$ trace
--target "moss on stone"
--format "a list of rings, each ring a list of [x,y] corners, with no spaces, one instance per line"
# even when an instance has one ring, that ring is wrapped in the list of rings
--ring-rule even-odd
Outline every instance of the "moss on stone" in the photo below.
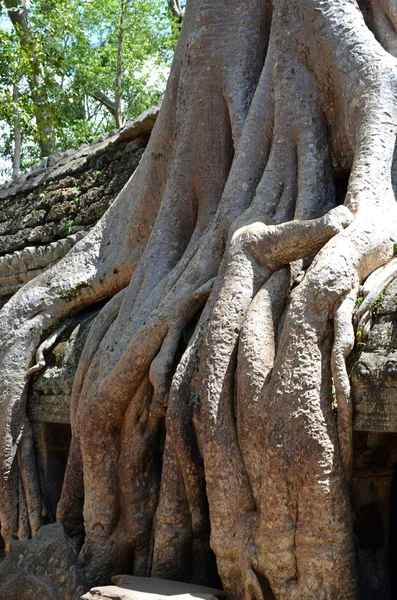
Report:
[[[73,288],[60,294],[60,298],[66,301],[66,302],[70,302],[79,295],[84,288],[92,287],[92,284],[89,282],[82,282],[78,284]]]

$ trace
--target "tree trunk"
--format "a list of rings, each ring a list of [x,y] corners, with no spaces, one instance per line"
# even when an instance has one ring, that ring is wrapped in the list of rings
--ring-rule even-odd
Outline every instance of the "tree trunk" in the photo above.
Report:
[[[46,94],[45,81],[43,66],[38,55],[37,49],[34,38],[31,31],[29,21],[25,0],[3,0],[11,21],[14,27],[21,49],[25,53],[28,60],[29,68],[26,74],[30,90],[31,99],[34,106],[34,111],[41,157],[47,156],[54,151],[55,145],[55,137],[52,124],[52,113],[50,103]]]
[[[120,129],[123,125],[122,108],[122,98],[123,92],[122,88],[123,68],[123,57],[124,47],[125,27],[126,5],[125,0],[121,0],[118,39],[118,46],[116,70],[115,93],[115,113],[116,127]]]
[[[12,177],[15,178],[20,174],[21,157],[22,141],[22,135],[20,118],[19,111],[19,92],[18,87],[15,83],[13,86],[13,96],[12,105],[13,119],[14,148],[12,164]]]
[[[393,0],[363,1],[361,7],[349,0],[232,0],[227,3],[197,0],[188,4],[161,113],[138,170],[98,225],[56,266],[23,287],[2,309],[0,362],[2,369],[0,473],[2,531],[7,544],[18,529],[17,503],[26,502],[31,532],[41,526],[40,502],[25,408],[27,385],[24,376],[31,364],[42,331],[66,314],[104,298],[111,297],[92,326],[76,374],[72,397],[72,442],[58,515],[71,537],[86,533],[79,559],[91,583],[105,581],[117,571],[170,576],[202,583],[211,578],[212,551],[228,599],[263,599],[267,588],[275,599],[356,599],[357,591],[349,489],[352,451],[352,411],[345,360],[355,342],[352,319],[359,284],[392,257],[397,228],[397,213],[391,173],[397,132],[397,67],[390,30],[397,24]],[[332,384],[336,389],[338,410],[332,408]],[[342,196],[340,181],[349,178],[347,193]]]
[[[127,6],[125,0],[121,0],[120,11],[120,15],[118,37],[118,49],[117,56],[114,100],[110,99],[106,94],[99,90],[94,91],[93,97],[98,101],[111,113],[115,120],[116,127],[121,128],[124,124],[124,120],[122,112],[122,103],[123,91],[122,87],[123,79],[123,59],[124,49],[125,27],[125,22]]]

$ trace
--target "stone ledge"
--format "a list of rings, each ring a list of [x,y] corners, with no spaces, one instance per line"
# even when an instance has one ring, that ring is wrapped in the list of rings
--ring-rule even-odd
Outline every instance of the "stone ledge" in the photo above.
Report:
[[[70,424],[70,395],[60,395],[42,396],[35,399],[34,403],[30,403],[28,407],[28,415],[32,422],[37,423],[51,423]]]
[[[154,107],[120,130],[111,132],[88,146],[47,159],[30,173],[25,173],[0,189],[0,306],[23,285],[38,276],[46,269],[52,266],[67,253],[78,239],[93,227],[106,211],[130,178],[138,165],[147,144],[158,113],[158,107]]]
[[[14,180],[9,180],[0,186],[0,199],[8,198],[19,193],[23,190],[25,193],[37,187],[50,179],[55,179],[72,173],[82,168],[83,163],[87,160],[106,152],[114,146],[124,141],[132,140],[140,136],[149,135],[152,130],[158,115],[160,107],[155,106],[142,113],[136,120],[129,122],[121,129],[112,131],[89,144],[84,145],[77,150],[69,150],[62,154],[55,153],[55,155],[46,158]]]
[[[113,582],[118,585],[103,586],[94,588],[82,596],[82,600],[167,600],[171,598],[175,600],[217,600],[225,597],[223,591],[212,588],[157,578],[134,577],[132,576],[124,575],[112,578]]]
[[[75,234],[71,235],[66,238],[58,240],[44,246],[37,246],[27,247],[20,251],[0,257],[0,295],[7,296],[14,293],[25,283],[49,268],[69,252],[69,251],[78,241],[84,237],[87,231],[80,231]]]

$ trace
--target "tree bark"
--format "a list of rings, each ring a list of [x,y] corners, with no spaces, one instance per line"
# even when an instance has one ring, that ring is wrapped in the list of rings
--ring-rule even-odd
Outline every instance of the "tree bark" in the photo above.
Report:
[[[33,103],[38,134],[38,141],[40,149],[40,156],[43,157],[47,156],[54,151],[55,143],[55,137],[52,125],[52,120],[51,107],[45,91],[45,80],[43,66],[38,56],[37,50],[30,26],[25,0],[4,0],[8,15],[13,25],[22,50],[27,56],[30,66],[27,76],[31,98]]]
[[[120,11],[120,16],[118,38],[118,45],[116,71],[115,92],[115,113],[116,127],[120,129],[123,125],[122,108],[122,98],[123,92],[122,88],[123,68],[123,57],[124,47],[125,27],[126,5],[125,0],[121,0]]]
[[[21,161],[22,139],[22,135],[20,118],[19,109],[19,92],[18,87],[15,83],[13,86],[13,104],[12,108],[13,114],[14,144],[14,148],[12,164],[12,177],[15,178],[19,176],[20,170]]]
[[[96,90],[93,95],[93,98],[100,102],[112,115],[115,120],[116,127],[121,128],[124,124],[124,120],[122,112],[122,103],[123,91],[122,87],[123,75],[123,62],[124,44],[125,32],[126,2],[121,0],[120,11],[120,16],[118,36],[118,45],[116,69],[116,73],[114,95],[114,100],[111,100],[106,94],[99,90]]]
[[[111,297],[91,328],[76,374],[72,396],[72,445],[57,517],[72,537],[85,536],[79,559],[91,583],[105,581],[117,571],[170,576],[204,583],[211,578],[212,552],[228,598],[259,600],[270,594],[278,600],[357,598],[357,588],[349,490],[352,452],[352,409],[345,360],[354,343],[352,317],[359,284],[392,258],[397,228],[397,214],[392,176],[397,132],[397,65],[379,11],[393,23],[394,5],[386,0],[358,5],[348,0],[232,0],[227,4],[198,0],[188,3],[164,102],[148,147],[136,173],[98,225],[52,269],[26,285],[2,308],[0,363],[2,369],[0,474],[2,531],[7,543],[17,530],[16,503],[26,502],[31,531],[40,526],[33,462],[28,460],[29,430],[25,412],[27,384],[24,379],[39,341],[37,333],[64,315],[103,298]],[[340,198],[340,177],[350,178],[346,195]],[[81,290],[69,304],[63,300],[65,290]],[[22,493],[12,484],[21,469]],[[332,384],[337,393],[337,414],[332,407]],[[25,460],[15,461],[23,446]]]

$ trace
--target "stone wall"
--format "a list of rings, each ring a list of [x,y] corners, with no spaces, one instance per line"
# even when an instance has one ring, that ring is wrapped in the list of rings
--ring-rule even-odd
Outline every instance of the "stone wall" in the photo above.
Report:
[[[49,156],[30,171],[0,187],[0,305],[27,281],[33,278],[62,258],[79,239],[98,221],[133,173],[142,155],[158,113],[158,108],[153,108],[120,130],[111,132],[90,145],[84,146],[78,150]]]
[[[397,597],[397,580],[394,563],[397,559],[397,479],[396,475],[397,455],[397,279],[394,279],[374,304],[372,328],[365,343],[358,341],[355,352],[350,358],[349,364],[354,410],[354,473],[352,490],[355,515],[355,529],[357,536],[357,553],[361,588],[360,600],[383,600]]]
[[[78,150],[50,156],[21,176],[0,186],[0,307],[25,283],[53,265],[68,252],[77,241],[82,238],[101,217],[134,172],[145,149],[158,113],[158,107],[154,107],[121,129],[113,132]],[[54,521],[70,444],[70,397],[74,375],[89,327],[99,310],[97,306],[69,319],[67,326],[57,343],[46,355],[46,368],[31,378],[27,410],[33,426],[37,461],[48,522]]]
[[[32,423],[35,443],[37,461],[43,499],[47,514],[47,519],[51,522],[55,521],[57,504],[60,497],[71,437],[70,422],[70,400],[74,376],[89,328],[99,311],[99,306],[84,311],[75,317],[71,317],[67,326],[54,347],[46,353],[46,367],[31,378],[30,389],[27,406],[28,415]]]

